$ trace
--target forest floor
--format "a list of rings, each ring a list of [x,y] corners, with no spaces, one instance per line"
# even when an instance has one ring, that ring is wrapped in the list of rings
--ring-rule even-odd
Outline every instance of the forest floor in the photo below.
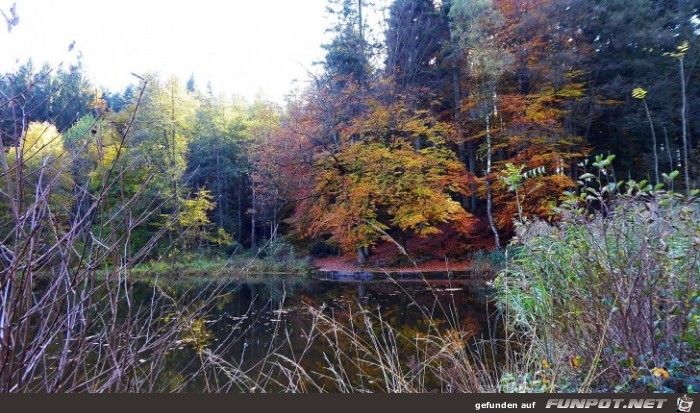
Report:
[[[372,249],[372,254],[364,267],[358,264],[357,255],[352,252],[337,256],[314,259],[311,264],[321,272],[356,272],[360,271],[402,273],[412,274],[417,273],[454,272],[468,272],[480,270],[490,270],[487,264],[485,269],[483,263],[475,263],[474,252],[488,250],[490,234],[479,229],[467,240],[459,234],[445,226],[441,233],[424,238],[417,237],[407,240],[407,250],[409,257],[402,254],[397,246],[391,242],[385,242]]]
[[[344,272],[367,271],[371,272],[412,273],[462,271],[468,271],[472,269],[471,261],[465,260],[432,260],[420,262],[416,262],[416,265],[392,266],[375,263],[362,266],[358,265],[356,256],[352,255],[335,256],[313,260],[311,264],[318,268],[319,271],[328,272],[337,271]]]

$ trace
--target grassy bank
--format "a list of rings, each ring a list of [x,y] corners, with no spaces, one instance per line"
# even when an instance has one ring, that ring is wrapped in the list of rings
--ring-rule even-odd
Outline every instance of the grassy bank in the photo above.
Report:
[[[283,260],[278,260],[271,258],[260,258],[245,256],[239,256],[229,259],[215,258],[197,258],[182,262],[175,262],[171,263],[160,261],[149,262],[136,266],[130,273],[134,276],[145,279],[153,279],[158,278],[171,281],[182,280],[211,281],[241,279],[249,280],[273,276],[305,277],[312,271],[312,267],[307,259],[298,258]]]

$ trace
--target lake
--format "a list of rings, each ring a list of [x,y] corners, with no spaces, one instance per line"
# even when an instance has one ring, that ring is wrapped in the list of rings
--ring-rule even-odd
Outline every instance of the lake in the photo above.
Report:
[[[391,280],[372,280],[282,279],[278,277],[262,282],[247,283],[237,282],[219,288],[182,284],[167,285],[164,290],[183,301],[215,297],[203,318],[203,331],[196,344],[187,339],[168,355],[167,366],[171,373],[164,375],[173,383],[162,383],[166,388],[179,386],[189,391],[351,391],[355,388],[386,391],[386,368],[412,378],[411,369],[418,369],[416,376],[426,388],[445,392],[445,379],[436,379],[433,384],[425,367],[433,355],[454,344],[435,343],[435,337],[455,337],[454,343],[464,343],[463,351],[492,331],[494,309],[488,307],[489,288],[484,281],[439,279],[435,280],[406,279],[399,282]],[[135,295],[145,302],[153,289],[145,284],[136,288]]]

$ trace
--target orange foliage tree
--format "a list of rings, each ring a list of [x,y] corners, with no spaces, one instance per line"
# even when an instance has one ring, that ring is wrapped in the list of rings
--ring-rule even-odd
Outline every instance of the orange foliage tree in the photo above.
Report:
[[[563,126],[568,113],[567,104],[572,100],[579,99],[583,93],[583,85],[574,81],[559,90],[549,86],[543,87],[539,93],[527,95],[511,94],[503,96],[501,100],[500,114],[502,121],[501,128],[498,132],[501,138],[497,149],[504,154],[503,160],[497,163],[496,174],[502,177],[508,164],[514,164],[528,170],[542,169],[543,173],[532,177],[523,183],[523,194],[527,194],[521,206],[524,216],[544,218],[548,218],[563,192],[575,186],[570,166],[587,154],[587,148],[582,138],[568,134]],[[517,204],[514,193],[508,189],[503,180],[494,180],[495,220],[500,229],[511,229],[513,220],[517,213]]]
[[[466,230],[469,226],[472,218],[453,197],[468,192],[468,175],[463,165],[447,146],[447,139],[451,137],[452,130],[448,124],[437,121],[426,111],[414,110],[402,102],[387,104],[371,99],[364,115],[357,117],[342,133],[342,147],[339,152],[326,156],[316,164],[316,185],[312,195],[301,203],[294,220],[303,235],[317,237],[325,234],[345,250],[358,250],[361,263],[365,251],[389,236],[398,236],[401,248],[406,249],[406,235],[424,236],[439,232],[438,225],[450,222]]]

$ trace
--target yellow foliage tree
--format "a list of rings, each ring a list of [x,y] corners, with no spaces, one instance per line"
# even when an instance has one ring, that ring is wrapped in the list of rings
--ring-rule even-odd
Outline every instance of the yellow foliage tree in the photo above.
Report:
[[[56,227],[68,225],[72,207],[74,183],[71,172],[73,160],[69,152],[65,150],[63,138],[54,125],[46,122],[32,122],[28,126],[19,147],[11,147],[7,154],[9,173],[17,177],[17,181],[23,184],[18,188],[18,192],[22,210],[42,206],[48,206],[48,210],[37,211],[39,216],[51,219]]]

